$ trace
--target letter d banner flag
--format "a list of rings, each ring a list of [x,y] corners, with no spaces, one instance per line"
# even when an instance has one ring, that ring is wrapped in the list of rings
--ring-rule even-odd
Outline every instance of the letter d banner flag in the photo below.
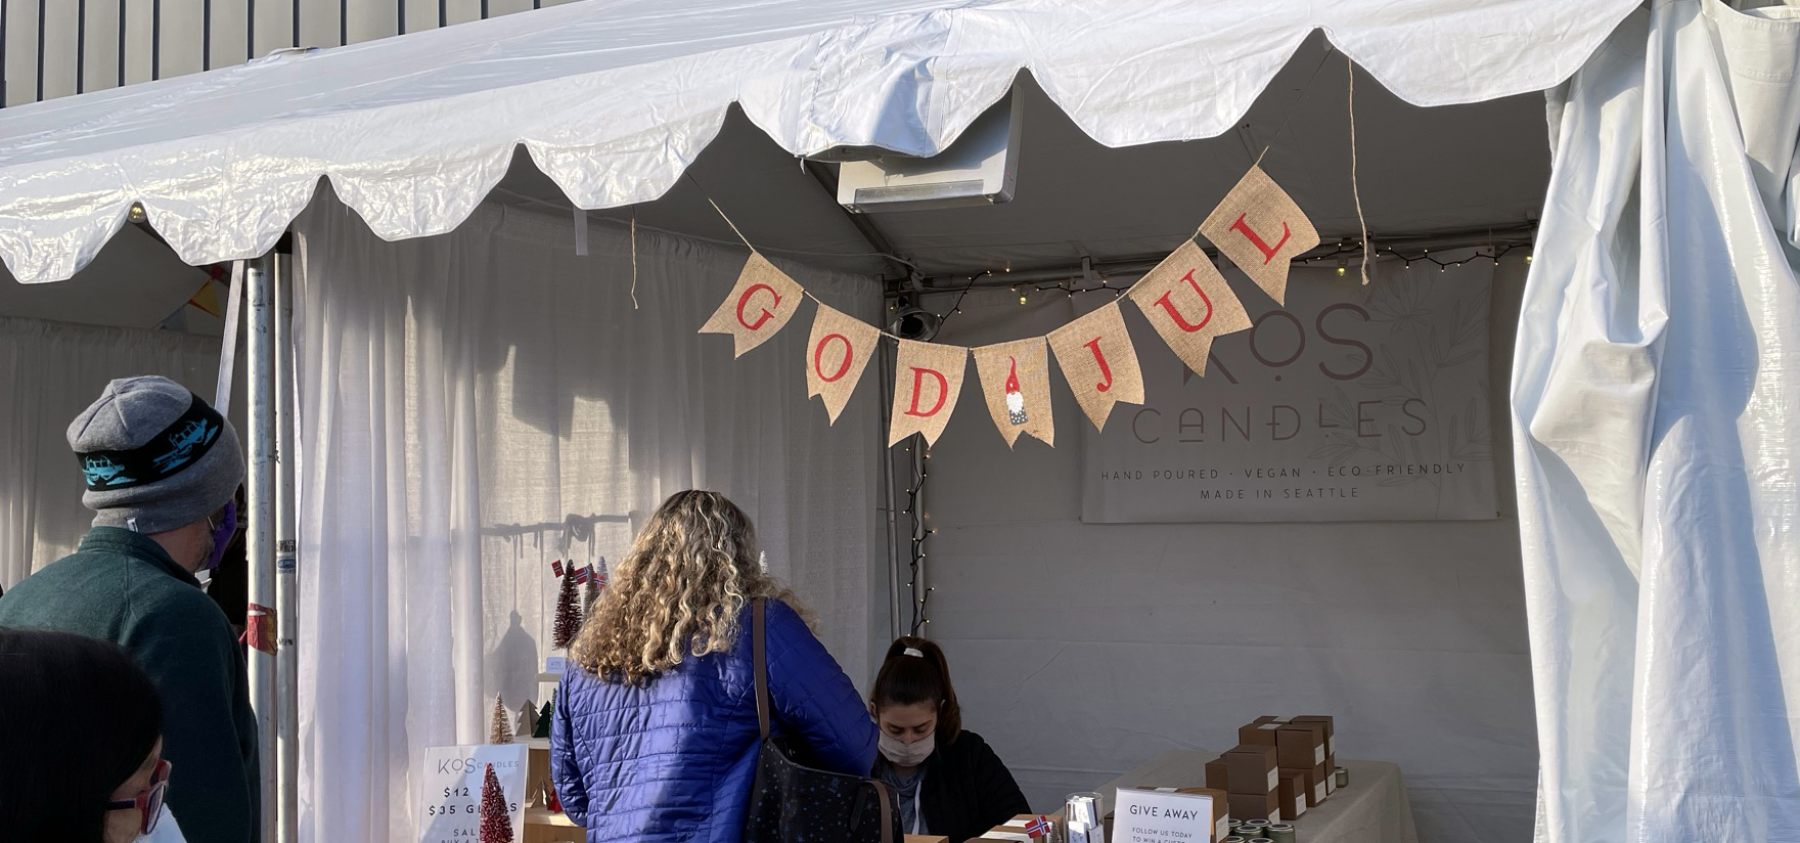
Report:
[[[935,443],[953,412],[963,381],[969,350],[965,347],[899,340],[895,388],[891,416],[890,447],[914,433],[923,434],[928,443]]]
[[[735,355],[739,357],[765,342],[781,330],[798,309],[804,295],[802,287],[758,253],[752,252],[729,296],[700,329],[699,333],[729,334],[734,338]]]
[[[1143,376],[1123,319],[1120,303],[1115,300],[1048,335],[1049,344],[1064,375],[1084,412],[1098,429],[1102,429],[1114,405],[1119,402],[1142,404],[1145,399]]]
[[[854,391],[870,360],[878,348],[880,330],[821,303],[817,309],[806,353],[808,397],[822,395],[830,421],[834,424]]]
[[[1253,327],[1252,322],[1239,301],[1206,255],[1193,241],[1185,242],[1155,268],[1132,286],[1129,295],[1167,344],[1197,374],[1203,376],[1214,338]]]
[[[1318,246],[1320,239],[1311,222],[1289,196],[1259,167],[1253,166],[1201,225],[1201,232],[1278,303],[1285,304],[1285,292],[1291,259]]]

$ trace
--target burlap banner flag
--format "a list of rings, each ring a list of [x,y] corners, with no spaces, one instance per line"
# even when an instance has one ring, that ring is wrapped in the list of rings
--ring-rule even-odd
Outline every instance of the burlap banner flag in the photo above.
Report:
[[[1285,304],[1285,292],[1291,259],[1316,247],[1321,241],[1311,222],[1289,196],[1259,167],[1253,166],[1201,225],[1201,232],[1278,303]]]
[[[818,306],[807,349],[807,381],[809,398],[822,395],[830,421],[834,424],[853,392],[878,346],[880,330],[821,303]]]
[[[1196,374],[1203,376],[1214,338],[1250,328],[1252,323],[1244,308],[1207,256],[1193,241],[1189,239],[1131,288],[1129,295],[1164,340]]]
[[[1048,335],[1049,344],[1063,373],[1083,410],[1097,428],[1102,429],[1115,403],[1143,404],[1144,400],[1144,383],[1138,361],[1124,322],[1119,301],[1114,301]]]
[[[991,417],[1007,444],[1012,448],[1021,434],[1028,434],[1054,446],[1054,428],[1049,392],[1048,355],[1046,341],[1042,336],[1013,342],[976,348],[973,353]]]
[[[698,332],[728,334],[734,338],[735,356],[740,356],[765,342],[779,332],[798,309],[804,295],[802,287],[758,253],[752,252],[730,294]]]
[[[961,388],[969,350],[965,347],[899,340],[895,388],[891,416],[890,447],[915,433],[923,433],[928,443],[935,443],[953,412]]]

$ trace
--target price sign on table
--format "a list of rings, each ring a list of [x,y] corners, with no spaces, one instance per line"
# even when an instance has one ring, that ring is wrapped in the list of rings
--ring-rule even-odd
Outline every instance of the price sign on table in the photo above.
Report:
[[[513,840],[523,840],[523,809],[528,747],[524,744],[430,747],[425,754],[421,777],[419,810],[420,843],[478,843],[481,817],[481,805],[486,769],[492,764],[513,829]]]

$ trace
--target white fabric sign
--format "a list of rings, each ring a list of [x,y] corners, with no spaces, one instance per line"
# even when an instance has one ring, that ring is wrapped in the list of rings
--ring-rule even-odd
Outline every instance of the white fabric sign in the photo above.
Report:
[[[426,750],[419,774],[419,800],[420,843],[465,843],[478,839],[486,770],[492,766],[510,817],[515,840],[523,840],[523,810],[528,748],[524,744],[435,747]]]
[[[1383,264],[1378,281],[1367,288],[1331,269],[1296,270],[1283,308],[1255,291],[1242,294],[1256,327],[1217,340],[1204,379],[1187,369],[1139,319],[1130,322],[1146,379],[1146,404],[1121,411],[1103,433],[1084,428],[1083,521],[1104,523],[1247,521],[1457,520],[1496,517],[1488,400],[1488,322],[1492,262],[1484,258],[1441,273],[1435,265]],[[1235,289],[1254,290],[1234,271]]]

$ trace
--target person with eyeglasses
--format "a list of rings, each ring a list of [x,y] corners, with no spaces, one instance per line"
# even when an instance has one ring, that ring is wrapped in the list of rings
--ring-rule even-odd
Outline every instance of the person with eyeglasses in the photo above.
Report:
[[[96,516],[76,552],[32,574],[0,597],[0,626],[58,630],[120,645],[151,679],[169,716],[162,732],[162,753],[182,775],[165,787],[168,804],[187,821],[183,830],[191,843],[243,843],[261,838],[259,751],[255,716],[250,706],[245,659],[224,613],[202,590],[196,574],[215,568],[236,530],[235,494],[245,477],[245,461],[235,430],[220,413],[183,386],[163,377],[138,377],[112,381],[98,399],[72,421],[66,436],[74,453],[69,473],[86,483],[82,501]],[[58,735],[91,725],[58,721]],[[54,717],[54,704],[34,718]],[[13,763],[0,753],[0,765]]]
[[[0,628],[0,724],[0,797],[0,840],[39,843],[184,843],[185,838],[164,801],[174,766],[162,756],[163,704],[152,680],[120,648],[97,639],[54,631]]]

